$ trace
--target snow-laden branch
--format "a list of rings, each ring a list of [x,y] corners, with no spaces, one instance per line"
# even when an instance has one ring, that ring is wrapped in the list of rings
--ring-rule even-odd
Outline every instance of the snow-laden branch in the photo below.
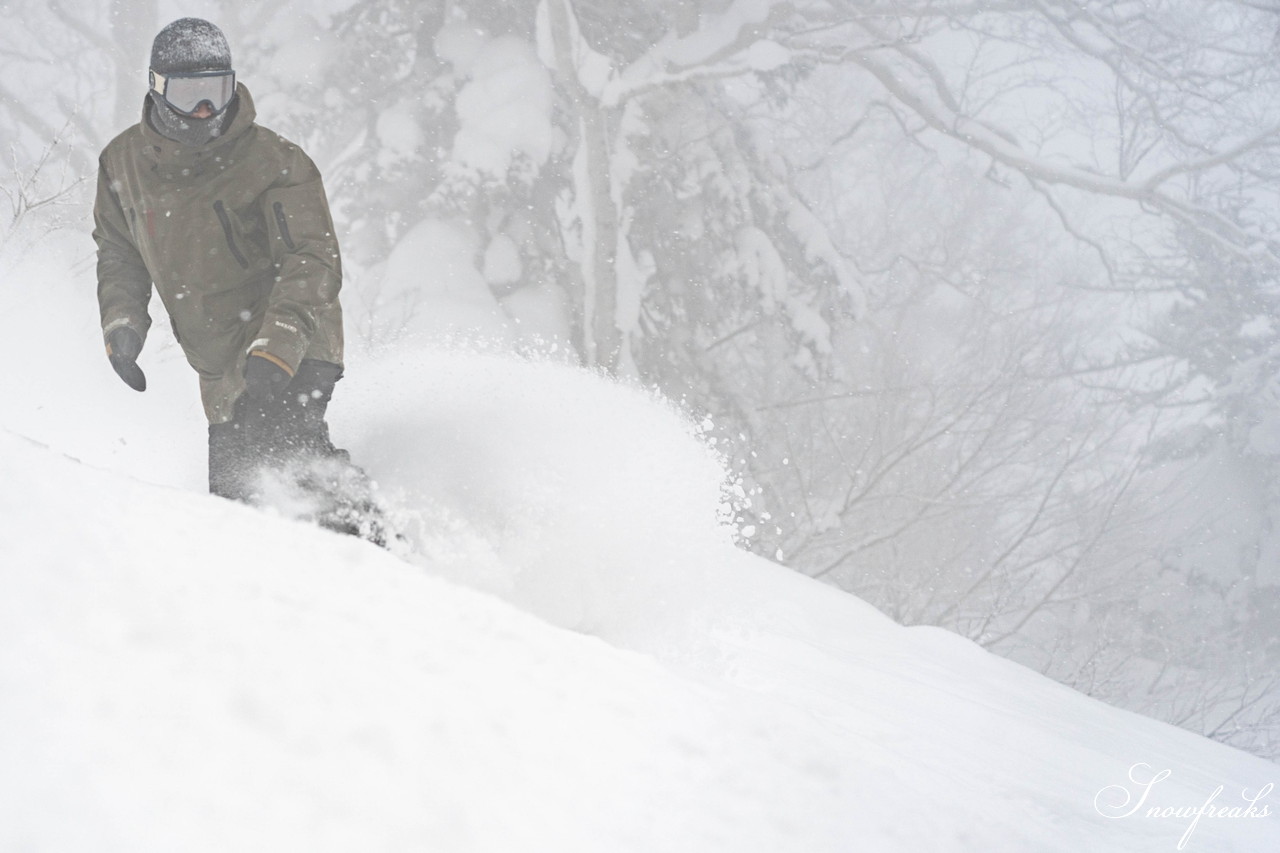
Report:
[[[690,81],[777,70],[805,54],[789,47],[784,21],[791,17],[832,22],[832,13],[845,24],[855,24],[874,39],[874,47],[845,47],[836,56],[821,50],[820,61],[853,61],[875,76],[893,96],[931,126],[1041,184],[1069,186],[1090,193],[1133,200],[1200,229],[1239,253],[1280,257],[1280,249],[1260,244],[1258,237],[1214,211],[1180,198],[1166,188],[1171,180],[1232,164],[1248,153],[1280,143],[1280,125],[1272,126],[1220,152],[1189,139],[1165,116],[1156,96],[1122,67],[1122,60],[1177,84],[1177,76],[1166,64],[1123,37],[1124,24],[1106,20],[1114,6],[1096,11],[1044,0],[1026,0],[1009,6],[1007,10],[1037,15],[1078,51],[1105,64],[1122,84],[1145,103],[1156,123],[1180,143],[1203,156],[1174,163],[1142,178],[1129,179],[1050,161],[1022,149],[1014,134],[966,113],[941,68],[926,53],[905,40],[891,38],[877,21],[887,14],[956,19],[994,11],[989,4],[944,3],[908,4],[857,4],[842,0],[827,4],[796,4],[774,0],[736,0],[721,14],[705,18],[698,30],[685,36],[668,35],[599,90],[600,101],[609,108],[645,92]],[[913,75],[905,75],[884,55],[886,47],[903,59]],[[925,88],[908,82],[917,73],[927,81]]]
[[[685,36],[669,33],[612,80],[600,97],[608,105],[617,105],[639,93],[663,86],[702,78],[733,76],[753,71],[770,71],[785,65],[791,58],[790,53],[767,36],[780,21],[794,12],[792,4],[783,0],[736,0],[723,13],[705,18],[698,29]]]
[[[1250,151],[1260,148],[1280,144],[1280,124],[1277,124],[1231,148],[1197,160],[1173,164],[1147,177],[1141,182],[1143,186],[1154,190],[1172,178],[1181,175],[1198,173],[1220,166],[1228,164]]]
[[[706,17],[696,31],[682,37],[670,34],[652,47],[643,58],[651,67],[688,69],[697,66],[716,65],[758,39],[779,17],[792,14],[792,4],[783,0],[735,0],[725,11],[717,15]]]
[[[600,97],[603,104],[610,107],[617,106],[634,97],[663,87],[705,79],[735,77],[745,74],[773,71],[786,65],[792,60],[792,53],[776,42],[769,40],[755,40],[739,51],[729,52],[723,60],[715,63],[699,65],[668,72],[655,72],[633,82],[625,82],[626,76],[613,79],[602,89]]]
[[[1280,260],[1280,249],[1261,244],[1259,238],[1213,211],[1198,207],[1163,191],[1158,187],[1176,174],[1208,168],[1231,159],[1249,148],[1280,138],[1280,127],[1273,128],[1234,150],[1220,153],[1191,164],[1184,164],[1141,181],[1131,182],[1080,168],[1058,164],[1027,152],[1006,134],[949,106],[943,99],[930,99],[907,83],[902,74],[876,52],[851,49],[845,56],[872,75],[898,100],[936,130],[988,155],[998,162],[1042,183],[1067,186],[1087,192],[1136,201],[1225,240],[1233,250],[1251,255],[1264,255]]]

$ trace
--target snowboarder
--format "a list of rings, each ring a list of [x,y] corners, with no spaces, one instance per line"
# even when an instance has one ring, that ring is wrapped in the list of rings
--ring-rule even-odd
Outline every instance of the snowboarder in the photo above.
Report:
[[[182,18],[163,28],[153,41],[142,120],[116,137],[101,153],[94,217],[101,322],[110,364],[128,387],[144,392],[147,381],[137,362],[151,324],[148,306],[153,284],[170,318],[174,335],[197,374],[209,429],[209,490],[222,497],[255,503],[261,469],[285,470],[301,462],[311,467],[296,477],[305,489],[334,491],[337,482],[366,489],[354,502],[368,504],[367,480],[331,442],[324,415],[343,367],[340,253],[320,173],[302,149],[258,124],[250,92],[236,80],[227,39],[217,26],[198,18]],[[317,520],[347,532],[357,532],[348,499],[338,513],[329,505]]]

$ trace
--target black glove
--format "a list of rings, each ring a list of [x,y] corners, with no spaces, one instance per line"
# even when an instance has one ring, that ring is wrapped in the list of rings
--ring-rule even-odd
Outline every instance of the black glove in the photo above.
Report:
[[[252,353],[246,360],[244,374],[246,382],[246,392],[250,398],[258,402],[266,402],[274,398],[288,385],[292,378],[288,372],[270,359]]]
[[[112,367],[122,380],[132,389],[141,392],[146,390],[146,379],[142,370],[138,367],[136,360],[142,349],[142,341],[139,335],[130,328],[122,326],[111,331],[107,337],[107,353]]]

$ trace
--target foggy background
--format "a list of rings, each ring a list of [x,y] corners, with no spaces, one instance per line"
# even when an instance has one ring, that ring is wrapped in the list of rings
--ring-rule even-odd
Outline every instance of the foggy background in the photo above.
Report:
[[[658,388],[700,419],[739,479],[743,545],[867,600],[903,624],[938,624],[1091,695],[1268,757],[1280,759],[1280,479],[1280,329],[1276,328],[1280,165],[1280,8],[1264,2],[1023,0],[603,2],[556,0],[173,3],[18,0],[0,3],[0,270],[60,232],[81,241],[70,266],[88,311],[94,303],[90,206],[98,151],[141,115],[150,42],[158,28],[181,15],[207,17],[227,32],[239,78],[254,94],[260,123],[302,144],[323,171],[345,258],[348,336],[372,349],[410,337],[475,342],[578,363]],[[0,288],[38,298],[43,282],[2,278]]]

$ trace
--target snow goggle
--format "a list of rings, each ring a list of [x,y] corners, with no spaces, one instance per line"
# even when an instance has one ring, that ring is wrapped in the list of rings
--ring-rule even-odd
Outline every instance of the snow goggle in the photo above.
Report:
[[[228,70],[182,73],[165,75],[150,69],[150,85],[173,110],[185,116],[193,117],[201,104],[207,103],[214,114],[220,113],[227,107],[235,92],[235,72]]]

